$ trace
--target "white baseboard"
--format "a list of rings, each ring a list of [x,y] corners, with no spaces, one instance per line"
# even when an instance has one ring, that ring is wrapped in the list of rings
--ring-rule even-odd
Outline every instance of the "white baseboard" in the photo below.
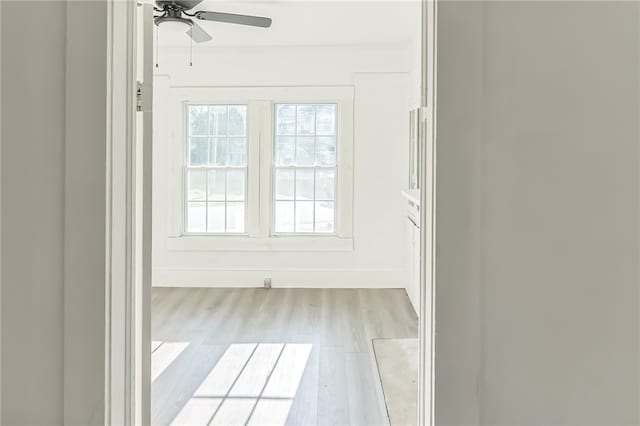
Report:
[[[391,269],[335,270],[310,270],[306,269],[258,270],[254,269],[234,270],[210,269],[175,269],[155,268],[153,272],[153,286],[158,287],[262,287],[266,278],[271,278],[273,288],[404,288],[404,271],[400,269]]]

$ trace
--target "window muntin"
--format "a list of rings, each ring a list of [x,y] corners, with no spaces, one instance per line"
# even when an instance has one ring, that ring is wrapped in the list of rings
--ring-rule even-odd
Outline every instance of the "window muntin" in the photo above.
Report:
[[[303,104],[284,104],[275,104],[275,127],[273,187],[273,229],[275,234],[288,233],[335,233],[336,228],[337,142],[337,105],[325,103]]]
[[[185,232],[189,234],[211,234],[244,233],[246,228],[247,178],[247,105],[205,105],[187,104],[186,111],[188,121],[187,132],[187,152],[185,166]]]

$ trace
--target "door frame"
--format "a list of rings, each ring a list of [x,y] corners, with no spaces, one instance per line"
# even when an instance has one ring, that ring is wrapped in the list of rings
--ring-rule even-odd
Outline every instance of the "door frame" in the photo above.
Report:
[[[105,335],[105,424],[123,425],[150,424],[150,345],[144,345],[150,341],[151,241],[151,167],[142,167],[142,187],[138,178],[140,163],[136,156],[142,152],[143,164],[151,165],[151,145],[138,147],[137,126],[138,35],[140,24],[137,18],[137,0],[106,0],[108,9],[107,70],[107,218]],[[435,205],[436,135],[435,116],[436,89],[437,0],[422,0],[422,93],[421,100],[423,145],[421,164],[421,187],[430,189],[421,193],[420,230],[421,236],[421,265],[419,338],[420,358],[418,418],[421,425],[434,425],[434,390],[435,260]],[[143,101],[143,108],[150,112],[150,104],[145,106]]]
[[[152,52],[140,51],[139,46],[151,42],[151,38],[141,40],[142,34],[139,30],[146,22],[138,18],[142,8],[150,15],[152,6],[133,0],[106,0],[108,21],[107,44],[107,164],[106,241],[105,372],[105,425],[150,425],[150,371],[151,347],[144,342],[150,342],[151,240],[151,145],[149,136],[151,132],[150,114],[152,101],[152,70],[142,71],[139,62],[152,61]],[[139,80],[144,81],[142,86],[137,85]],[[145,131],[148,137],[140,137]],[[137,96],[140,88],[142,96]]]
[[[132,239],[130,211],[131,207],[130,162],[131,154],[130,149],[134,141],[134,71],[135,45],[132,40],[135,33],[133,8],[135,4],[133,0],[108,0],[107,61],[107,172],[106,180],[107,192],[106,214],[107,232],[106,244],[105,323],[105,425],[124,425],[133,424],[131,415],[132,387],[129,333],[133,261],[130,251]]]
[[[435,360],[436,284],[435,280],[436,274],[436,150],[437,50],[437,0],[422,0],[422,41],[421,76],[420,139],[424,147],[420,151],[420,194],[420,299],[419,326],[419,386],[418,425],[435,425]]]

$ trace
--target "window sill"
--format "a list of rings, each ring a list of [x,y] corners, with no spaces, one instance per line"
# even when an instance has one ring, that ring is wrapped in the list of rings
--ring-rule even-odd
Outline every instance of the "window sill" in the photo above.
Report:
[[[261,252],[268,251],[322,252],[326,251],[343,252],[354,251],[353,238],[345,238],[334,236],[289,236],[265,237],[233,236],[194,236],[169,237],[167,241],[167,249],[171,251],[222,251],[226,252],[243,251],[256,251]]]

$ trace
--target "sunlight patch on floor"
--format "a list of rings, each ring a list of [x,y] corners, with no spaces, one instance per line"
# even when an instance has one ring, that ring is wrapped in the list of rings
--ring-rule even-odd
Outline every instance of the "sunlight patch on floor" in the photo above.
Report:
[[[162,341],[157,341],[153,340],[151,344],[151,351],[152,353],[156,351],[164,342]]]
[[[207,425],[223,401],[221,398],[191,398],[172,422],[173,425],[187,426],[194,425]]]
[[[242,397],[259,397],[263,390],[270,376],[274,366],[283,348],[284,344],[261,344],[256,349],[251,359],[247,362],[242,374],[237,380],[229,392],[229,396]]]
[[[227,350],[195,392],[193,396],[200,397],[225,397],[231,387],[235,382],[253,353],[257,345],[255,344],[231,344]]]
[[[293,399],[260,399],[257,403],[248,425],[254,426],[277,425],[285,425],[293,402]]]
[[[287,344],[283,350],[278,364],[274,369],[273,373],[269,382],[265,388],[262,396],[273,398],[294,398],[308,359],[310,354],[312,345],[304,344]]]
[[[151,367],[151,381],[154,382],[178,357],[189,345],[189,342],[163,342],[162,344],[158,345],[152,354]]]
[[[219,409],[214,415],[209,424],[213,426],[245,425],[251,415],[252,411],[257,399],[252,398],[248,399],[225,399]]]
[[[240,425],[281,426],[285,425],[312,349],[312,344],[231,344],[216,364],[172,422],[172,425],[206,426],[211,425]]]

